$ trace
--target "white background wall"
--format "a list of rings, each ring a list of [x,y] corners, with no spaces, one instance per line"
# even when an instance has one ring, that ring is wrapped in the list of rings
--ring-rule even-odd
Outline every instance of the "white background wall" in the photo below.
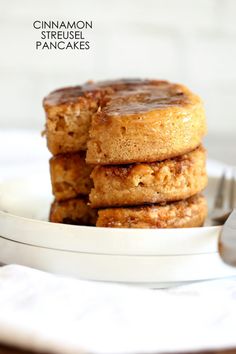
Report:
[[[44,115],[41,105],[42,98],[50,91],[61,86],[78,84],[90,79],[101,79],[121,77],[148,77],[161,78],[184,83],[203,97],[206,107],[210,134],[226,133],[230,135],[236,133],[236,0],[230,0],[61,0],[0,0],[0,95],[1,99],[0,120],[0,128],[31,128],[42,129],[44,122]],[[32,27],[33,20],[51,20],[93,20],[94,28],[89,36],[92,48],[88,52],[70,51],[36,51],[33,45],[39,34]]]

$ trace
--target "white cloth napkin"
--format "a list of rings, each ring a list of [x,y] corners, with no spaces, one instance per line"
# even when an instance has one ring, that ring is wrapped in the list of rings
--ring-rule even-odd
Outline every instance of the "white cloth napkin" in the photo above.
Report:
[[[0,268],[0,342],[8,343],[36,350],[61,353],[80,353],[84,352],[99,353],[133,353],[164,352],[233,347],[236,347],[236,279],[220,280],[193,284],[169,290],[151,290],[112,284],[89,282],[60,277],[17,265],[12,265]],[[2,131],[0,135],[0,164],[1,168],[0,179],[13,178],[29,173],[35,173],[49,170],[45,162],[49,157],[45,144],[37,132]],[[223,165],[215,161],[209,161],[208,170],[215,175],[220,175]]]
[[[164,352],[219,348],[236,347],[236,279],[213,281],[193,284],[169,290],[153,290],[103,283],[90,282],[56,276],[21,266],[12,265],[0,268],[0,342],[11,343],[31,349],[43,350],[61,353],[133,353]]]

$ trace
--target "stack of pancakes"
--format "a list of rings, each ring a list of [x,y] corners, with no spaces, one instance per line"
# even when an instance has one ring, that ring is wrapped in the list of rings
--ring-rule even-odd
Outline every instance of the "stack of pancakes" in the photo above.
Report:
[[[204,222],[207,211],[206,200],[199,194],[207,185],[206,163],[206,153],[200,142],[206,131],[205,114],[201,100],[184,86],[163,81],[151,80],[118,80],[112,82],[88,83],[84,85],[54,91],[43,100],[47,118],[46,131],[48,147],[54,156],[50,161],[52,186],[55,199],[51,208],[50,221],[94,225],[108,227],[160,228],[201,226]]]

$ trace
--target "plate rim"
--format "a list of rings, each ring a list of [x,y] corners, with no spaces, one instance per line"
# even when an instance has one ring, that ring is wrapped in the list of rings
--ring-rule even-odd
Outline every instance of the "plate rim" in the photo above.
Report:
[[[220,232],[221,226],[208,226],[189,228],[150,229],[136,228],[114,228],[54,223],[47,220],[42,220],[39,218],[29,217],[5,210],[3,203],[0,212],[0,235],[10,240],[21,242],[29,245],[67,251],[90,253],[96,254],[140,256],[155,255],[172,255],[177,254],[181,255],[213,253],[217,252],[217,238]],[[1,183],[1,187],[10,183],[10,188],[13,182],[13,188],[22,182],[24,186],[26,181],[32,181],[34,174],[24,177],[8,179]],[[219,179],[215,176],[211,176],[212,179]],[[36,177],[41,180],[42,175]],[[45,178],[46,184],[49,180]]]
[[[0,217],[3,226],[0,231],[0,237],[34,246],[66,251],[71,252],[79,252],[95,254],[141,256],[154,256],[161,256],[199,254],[213,253],[217,252],[216,241],[222,226],[209,226],[193,228],[165,229],[158,229],[104,228],[87,226],[60,224],[28,218],[0,211]],[[32,236],[32,232],[40,234],[46,234],[39,238]],[[4,218],[5,220],[5,229],[8,230],[4,232]],[[199,252],[199,247],[203,248]],[[195,248],[192,243],[197,245]]]

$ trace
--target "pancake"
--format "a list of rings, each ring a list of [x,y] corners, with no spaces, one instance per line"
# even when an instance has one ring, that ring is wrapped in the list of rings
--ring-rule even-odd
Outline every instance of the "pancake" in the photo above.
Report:
[[[178,228],[197,227],[202,226],[207,215],[207,206],[205,198],[199,194],[184,200],[161,205],[142,206],[138,207],[114,208],[99,210],[96,226],[101,227],[126,228]]]
[[[76,198],[68,200],[59,202],[58,201],[54,201],[51,206],[49,218],[49,222],[59,223],[79,225],[83,225],[94,226],[96,222],[97,216],[97,212],[95,209],[91,209],[88,205],[87,199],[81,198]]]
[[[182,155],[194,149],[200,145],[202,137],[206,134],[206,129],[205,114],[202,102],[198,96],[192,93],[184,86],[163,81],[150,81],[140,82],[114,93],[104,107],[92,116],[86,161],[92,164],[106,165],[117,164],[125,164],[141,162],[155,162]]]
[[[138,162],[153,162],[180,155],[190,151],[198,146],[206,132],[205,114],[200,98],[192,93],[184,86],[163,81],[153,80],[131,80],[121,80],[90,83],[80,86],[63,88],[52,92],[44,99],[43,104],[46,114],[46,129],[47,145],[53,155],[70,152],[77,152],[81,150],[86,150],[88,144],[87,162],[91,164],[124,164]]]
[[[90,193],[92,186],[92,180],[90,179],[90,175],[92,171],[92,166],[85,163],[85,152],[82,151],[78,153],[58,155],[51,158],[50,161],[50,171],[51,177],[52,191],[57,201],[65,200],[77,197],[79,195],[87,195]]]
[[[207,184],[206,161],[206,153],[204,148],[201,146],[193,151],[175,158],[165,160],[161,162],[145,163],[125,165],[116,165],[96,166],[91,175],[94,185],[89,197],[92,207],[98,208],[118,206],[139,205],[150,203],[157,203],[185,199],[203,190]]]

